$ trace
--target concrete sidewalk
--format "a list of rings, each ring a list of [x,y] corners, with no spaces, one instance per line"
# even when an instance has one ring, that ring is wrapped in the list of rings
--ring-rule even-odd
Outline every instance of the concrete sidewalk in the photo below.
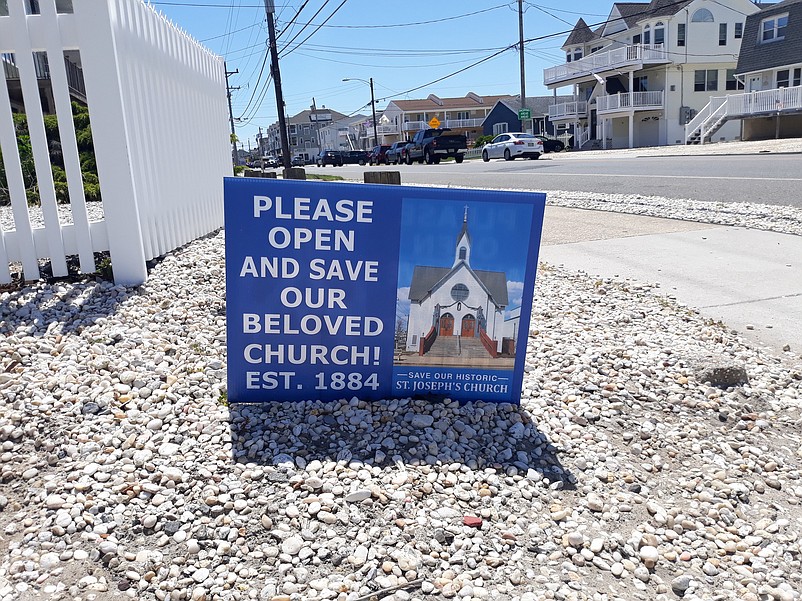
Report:
[[[753,342],[766,346],[777,356],[788,346],[795,357],[802,357],[802,237],[763,231],[624,214],[547,206],[540,256],[541,261],[604,278],[628,279],[659,284],[664,293],[716,320],[720,320]]]

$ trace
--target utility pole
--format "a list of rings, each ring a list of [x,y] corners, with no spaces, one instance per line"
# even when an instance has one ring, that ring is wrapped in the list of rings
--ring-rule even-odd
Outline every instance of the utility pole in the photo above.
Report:
[[[264,169],[264,154],[262,146],[262,130],[261,125],[258,129],[258,134],[257,143],[260,160],[260,167],[263,172]]]
[[[372,76],[369,81],[371,96],[371,102],[373,123],[374,139],[374,147],[379,145],[377,134],[377,126],[375,106],[374,88]]]
[[[525,76],[524,53],[524,32],[523,9],[523,0],[518,0],[519,24],[519,35],[520,83],[521,109],[526,109]]]
[[[227,71],[224,65],[226,79],[227,95],[229,112],[231,133],[232,151],[232,160],[234,165],[239,165],[239,161],[238,156],[234,123],[232,108],[231,91],[241,89],[238,87],[230,87],[228,81],[229,75],[237,74],[238,70],[231,72]]]
[[[284,169],[290,170],[291,166],[291,161],[288,134],[286,125],[284,105],[281,83],[275,29],[274,19],[273,15],[275,11],[274,0],[264,0],[264,4],[267,18],[269,41],[269,47],[271,55],[271,74],[273,79],[275,91],[280,134],[282,153],[282,162]]]

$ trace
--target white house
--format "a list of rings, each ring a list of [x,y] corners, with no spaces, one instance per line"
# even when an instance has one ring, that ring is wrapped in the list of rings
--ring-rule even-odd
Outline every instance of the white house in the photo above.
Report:
[[[468,211],[466,207],[462,226],[456,238],[454,253],[447,266],[415,266],[409,291],[410,307],[406,349],[425,354],[436,340],[458,338],[465,342],[465,346],[479,347],[483,344],[487,357],[494,357],[501,351],[505,308],[508,304],[507,278],[505,272],[476,270],[471,267],[472,251],[472,242],[468,227]]]
[[[576,147],[626,148],[686,143],[685,126],[714,96],[739,92],[744,84],[736,78],[736,64],[743,36],[745,18],[762,8],[749,0],[652,0],[648,2],[614,2],[607,20],[593,30],[580,18],[563,46],[566,62],[544,70],[544,82],[549,89],[573,87],[573,100],[550,106],[549,119],[554,122],[573,123],[576,131],[575,142]],[[732,120],[717,131],[715,141],[737,139],[740,135],[740,123]]]

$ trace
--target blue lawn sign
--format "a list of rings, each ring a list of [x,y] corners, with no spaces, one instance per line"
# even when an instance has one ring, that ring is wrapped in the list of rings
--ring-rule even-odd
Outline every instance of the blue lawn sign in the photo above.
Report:
[[[263,179],[226,178],[225,205],[228,398],[231,402],[334,400],[356,396],[368,400],[417,397],[519,403],[546,194]]]

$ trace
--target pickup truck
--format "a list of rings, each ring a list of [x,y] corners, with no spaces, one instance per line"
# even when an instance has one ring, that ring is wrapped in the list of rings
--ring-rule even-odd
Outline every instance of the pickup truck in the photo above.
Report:
[[[406,149],[406,164],[411,165],[415,160],[421,163],[434,164],[439,163],[441,158],[453,157],[457,163],[461,163],[467,150],[467,138],[461,134],[452,134],[449,128],[419,130]]]

